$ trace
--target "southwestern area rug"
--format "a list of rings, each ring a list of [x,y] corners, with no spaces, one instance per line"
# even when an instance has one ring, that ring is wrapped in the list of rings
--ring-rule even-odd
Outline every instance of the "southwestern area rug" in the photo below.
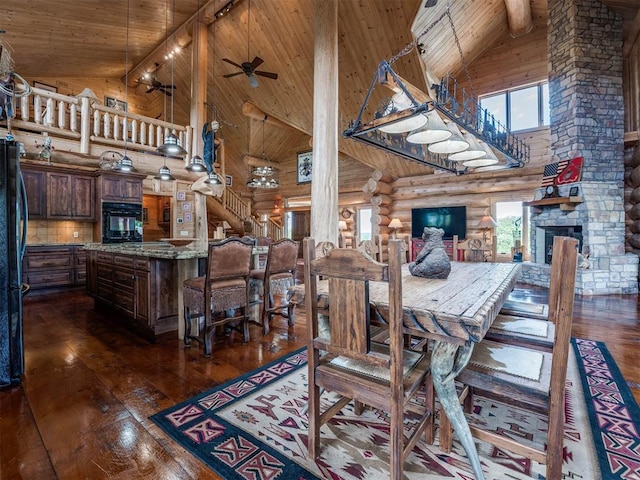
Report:
[[[348,407],[323,427],[321,438],[321,458],[315,462],[308,459],[306,446],[307,428],[305,409],[307,394],[306,350],[301,350],[150,417],[168,434],[225,479],[383,479],[388,478],[388,424],[383,413],[370,409],[358,417]],[[611,479],[640,480],[640,410],[604,343],[572,339],[574,355],[570,362],[567,381],[564,465],[564,478],[592,480]],[[405,463],[406,479],[474,479],[462,447],[454,441],[452,454],[443,454],[436,446],[419,442]],[[500,403],[478,400],[475,410],[476,419],[507,435],[527,436],[538,442],[543,441],[547,427],[544,419]],[[481,442],[477,442],[486,479],[544,479],[544,466]]]

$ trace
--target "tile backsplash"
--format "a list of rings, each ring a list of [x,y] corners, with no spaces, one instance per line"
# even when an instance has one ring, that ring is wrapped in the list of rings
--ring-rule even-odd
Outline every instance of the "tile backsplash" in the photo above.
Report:
[[[31,220],[28,225],[27,232],[27,244],[33,245],[38,244],[86,243],[94,242],[93,231],[94,223],[71,221]],[[76,231],[78,236],[73,236]]]

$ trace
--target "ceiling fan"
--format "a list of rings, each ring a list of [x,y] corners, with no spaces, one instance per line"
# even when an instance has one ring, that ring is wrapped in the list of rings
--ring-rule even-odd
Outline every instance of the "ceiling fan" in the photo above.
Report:
[[[225,75],[222,76],[225,78],[230,78],[244,73],[249,79],[250,85],[253,89],[259,86],[256,76],[261,76],[272,79],[277,79],[278,75],[277,73],[255,70],[265,61],[256,55],[253,60],[244,62],[240,64],[226,58],[223,58],[222,60],[240,69],[241,71]],[[247,58],[250,58],[249,52],[250,48],[250,36],[251,0],[249,0],[248,3],[247,28]]]
[[[162,84],[157,78],[156,74],[160,66],[157,62],[154,67],[156,67],[153,73],[145,73],[143,77],[140,79],[139,83],[149,86],[145,92],[146,93],[151,93],[155,91],[159,91],[170,97],[172,96],[171,90],[176,89],[176,86],[172,84]]]
[[[255,77],[256,75],[274,79],[278,79],[278,74],[270,72],[256,70],[256,68],[264,62],[264,60],[257,56],[250,62],[243,62],[242,64],[238,64],[224,57],[222,60],[242,70],[240,71],[222,76],[225,78],[229,78],[243,73],[248,76],[252,89],[259,86],[257,79]]]

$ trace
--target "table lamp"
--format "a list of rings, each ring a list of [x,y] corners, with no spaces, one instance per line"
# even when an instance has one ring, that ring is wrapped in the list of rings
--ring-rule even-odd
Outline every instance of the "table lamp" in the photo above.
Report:
[[[477,226],[483,230],[483,239],[486,244],[488,235],[490,229],[498,226],[497,222],[489,215],[484,215],[479,222]]]
[[[387,228],[392,229],[392,238],[396,239],[397,237],[397,230],[402,228],[402,224],[401,221],[397,218],[393,218],[389,224]]]

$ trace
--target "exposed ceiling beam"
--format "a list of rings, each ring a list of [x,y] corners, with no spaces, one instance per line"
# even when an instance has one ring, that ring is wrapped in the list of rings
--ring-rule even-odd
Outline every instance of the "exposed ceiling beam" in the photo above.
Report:
[[[308,133],[304,132],[297,127],[291,124],[286,123],[271,115],[269,115],[255,105],[249,102],[244,102],[242,108],[242,112],[246,117],[263,122],[266,124],[282,128],[292,128],[299,131],[303,133]]]
[[[233,9],[244,0],[209,0],[197,11],[188,19],[174,30],[171,34],[167,34],[167,38],[182,49],[188,46],[192,40],[194,22],[199,21],[208,26],[212,24],[216,19],[216,14],[225,8],[228,4],[232,4]],[[166,38],[146,57],[136,65],[132,67],[126,76],[122,78],[123,83],[128,76],[130,87],[135,87],[138,81],[144,73],[153,71],[155,64],[161,65],[165,62],[166,48]]]
[[[509,28],[512,37],[516,38],[531,32],[534,25],[531,11],[530,0],[504,0],[507,12]]]

